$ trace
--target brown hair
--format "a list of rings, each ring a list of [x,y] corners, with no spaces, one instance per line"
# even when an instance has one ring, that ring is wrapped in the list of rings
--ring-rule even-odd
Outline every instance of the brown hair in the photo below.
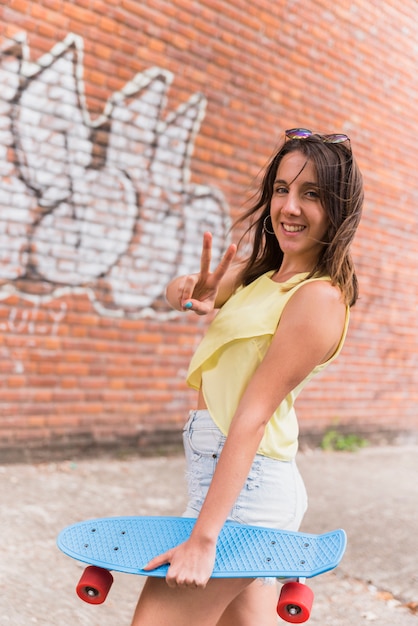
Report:
[[[252,252],[246,261],[239,278],[239,284],[247,285],[267,271],[279,269],[284,257],[275,236],[267,234],[263,228],[265,219],[270,213],[270,206],[277,169],[284,156],[292,152],[300,151],[314,164],[317,175],[320,199],[329,219],[329,225],[322,250],[315,266],[308,277],[329,275],[333,284],[338,285],[347,304],[354,305],[358,297],[358,282],[350,251],[350,247],[361,217],[364,196],[362,175],[352,155],[351,147],[343,143],[329,143],[324,141],[321,135],[313,135],[304,139],[292,139],[285,142],[273,157],[267,167],[255,203],[236,223],[241,223],[250,218],[250,223],[240,241],[247,235],[252,234]]]

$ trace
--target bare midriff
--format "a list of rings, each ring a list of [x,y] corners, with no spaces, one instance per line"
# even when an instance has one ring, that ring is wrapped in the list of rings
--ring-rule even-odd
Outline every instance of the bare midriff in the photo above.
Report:
[[[203,394],[202,389],[200,389],[198,395],[197,409],[199,410],[203,410],[207,409],[207,407]]]

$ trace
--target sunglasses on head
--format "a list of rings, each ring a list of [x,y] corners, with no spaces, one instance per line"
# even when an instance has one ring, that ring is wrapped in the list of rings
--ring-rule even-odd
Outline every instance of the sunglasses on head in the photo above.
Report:
[[[350,141],[349,137],[345,134],[340,133],[326,134],[321,134],[313,133],[311,130],[302,128],[295,128],[284,131],[286,138],[291,139],[297,139],[302,140],[314,136],[321,140],[325,143],[342,143],[346,141]]]

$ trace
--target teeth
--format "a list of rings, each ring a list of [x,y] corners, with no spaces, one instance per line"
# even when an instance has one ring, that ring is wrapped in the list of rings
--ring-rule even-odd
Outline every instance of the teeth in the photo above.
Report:
[[[304,230],[305,226],[289,225],[283,224],[283,228],[288,232],[299,232],[303,230]]]

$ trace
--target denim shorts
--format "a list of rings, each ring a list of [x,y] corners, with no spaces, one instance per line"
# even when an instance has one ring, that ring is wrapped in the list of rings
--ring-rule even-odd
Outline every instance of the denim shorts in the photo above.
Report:
[[[294,531],[298,530],[307,506],[306,490],[295,461],[281,461],[257,454],[240,494],[232,508],[228,519],[240,523],[270,527]],[[183,439],[186,458],[188,486],[188,502],[184,517],[197,517],[205,498],[226,438],[213,421],[207,410],[190,411],[189,418],[183,429]]]

